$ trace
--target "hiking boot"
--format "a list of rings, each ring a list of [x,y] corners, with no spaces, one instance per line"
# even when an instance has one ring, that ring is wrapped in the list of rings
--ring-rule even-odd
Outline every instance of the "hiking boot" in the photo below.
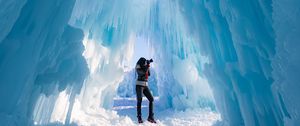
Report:
[[[142,117],[141,116],[137,116],[138,120],[138,123],[143,123]]]
[[[156,123],[155,119],[153,117],[152,115],[152,117],[148,117],[148,119],[147,120],[152,123]]]

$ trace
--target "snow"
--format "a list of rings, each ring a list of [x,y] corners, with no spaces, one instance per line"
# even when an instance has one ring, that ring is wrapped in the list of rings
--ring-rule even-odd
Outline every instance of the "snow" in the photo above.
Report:
[[[124,126],[122,125],[133,126],[137,126],[137,120],[135,115],[136,111],[136,107],[135,106],[136,102],[135,98],[114,98],[114,101],[118,103],[114,105],[113,110],[108,110],[100,109],[95,112],[88,111],[89,115],[76,110],[80,107],[75,104],[74,109],[75,110],[72,118],[72,122],[76,123],[78,125],[107,125]],[[178,126],[184,125],[189,126],[206,126],[215,124],[216,122],[220,120],[220,115],[208,109],[197,109],[182,111],[178,111],[171,109],[164,110],[160,111],[155,109],[157,124],[153,124],[146,121],[147,117],[147,113],[148,109],[146,104],[149,103],[143,98],[142,112],[144,113],[143,117],[144,123],[138,125],[143,126],[169,126],[167,125]],[[158,97],[155,97],[155,100],[158,100]],[[107,113],[104,116],[103,113]]]
[[[155,73],[152,79],[155,83],[150,87],[157,98],[155,102],[155,115],[159,121],[158,125],[293,125],[300,124],[300,105],[298,101],[300,65],[299,51],[300,15],[299,0],[254,0],[250,1],[230,0],[223,1],[181,0],[65,0],[40,1],[36,0],[0,0],[0,125],[136,125],[135,116],[134,80],[131,63],[136,61],[136,57],[140,57],[136,48],[146,45],[146,58],[153,58],[154,62],[151,67]],[[146,100],[143,104],[143,114],[147,109]],[[147,122],[142,125],[153,125]]]

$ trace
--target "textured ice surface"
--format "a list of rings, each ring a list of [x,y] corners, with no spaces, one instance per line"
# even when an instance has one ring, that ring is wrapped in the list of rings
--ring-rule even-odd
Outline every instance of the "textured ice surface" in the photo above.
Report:
[[[58,98],[58,93],[66,89],[66,87],[70,87],[67,93],[69,97],[74,97],[81,87],[88,70],[85,59],[82,55],[84,47],[82,41],[84,34],[81,30],[68,25],[68,21],[71,15],[75,1],[70,0],[66,1],[55,0],[51,1],[41,1],[32,0],[28,1],[1,1],[1,16],[0,68],[0,97],[1,101],[0,108],[0,125],[31,125],[35,119],[42,118],[47,124],[50,120],[52,111],[55,111],[55,102]],[[68,107],[71,108],[72,104]]]
[[[155,61],[152,66],[156,73],[159,99],[156,103],[156,110],[189,111],[206,108],[219,112],[222,120],[218,124],[231,125],[299,125],[300,102],[298,102],[300,63],[299,53],[300,13],[299,0],[254,0],[250,1],[230,0],[217,1],[189,0],[56,0],[47,1],[29,0],[0,0],[0,125],[28,125],[67,124],[76,123],[82,125],[96,124],[100,126],[102,122],[113,125],[126,124],[132,124],[132,119],[117,114],[113,109],[114,101],[119,85],[126,77],[125,73],[134,56],[134,48],[139,38],[146,42],[151,51],[150,55]],[[188,117],[181,120],[176,120],[177,114],[180,119],[180,113],[172,113],[173,117],[170,122],[160,124],[174,125],[183,124],[188,120],[195,120]],[[196,111],[195,115],[202,114]]]

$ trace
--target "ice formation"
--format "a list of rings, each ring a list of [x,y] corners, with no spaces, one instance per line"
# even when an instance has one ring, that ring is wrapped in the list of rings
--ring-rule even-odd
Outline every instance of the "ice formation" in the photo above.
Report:
[[[299,50],[300,14],[300,0],[254,0],[250,1],[232,0],[217,1],[213,0],[87,0],[51,0],[47,1],[29,0],[0,0],[0,125],[66,125],[70,124],[87,125],[99,125],[103,124],[120,125],[125,123],[134,124],[131,119],[119,115],[112,110],[114,98],[118,92],[119,84],[127,77],[126,72],[135,55],[134,48],[140,37],[149,45],[150,58],[154,58],[153,68],[156,73],[159,99],[156,109],[182,111],[203,108],[209,108],[220,113],[222,120],[217,124],[224,125],[295,125],[300,124],[300,105],[298,101],[300,66]],[[165,124],[176,125],[172,123]]]

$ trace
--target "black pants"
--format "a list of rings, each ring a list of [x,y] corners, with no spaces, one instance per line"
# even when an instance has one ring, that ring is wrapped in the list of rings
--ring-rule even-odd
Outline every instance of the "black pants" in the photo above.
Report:
[[[141,107],[143,94],[145,95],[149,102],[149,117],[153,117],[153,102],[154,100],[152,95],[148,87],[149,86],[146,86],[136,85],[136,89],[137,101],[137,116],[141,116]]]

